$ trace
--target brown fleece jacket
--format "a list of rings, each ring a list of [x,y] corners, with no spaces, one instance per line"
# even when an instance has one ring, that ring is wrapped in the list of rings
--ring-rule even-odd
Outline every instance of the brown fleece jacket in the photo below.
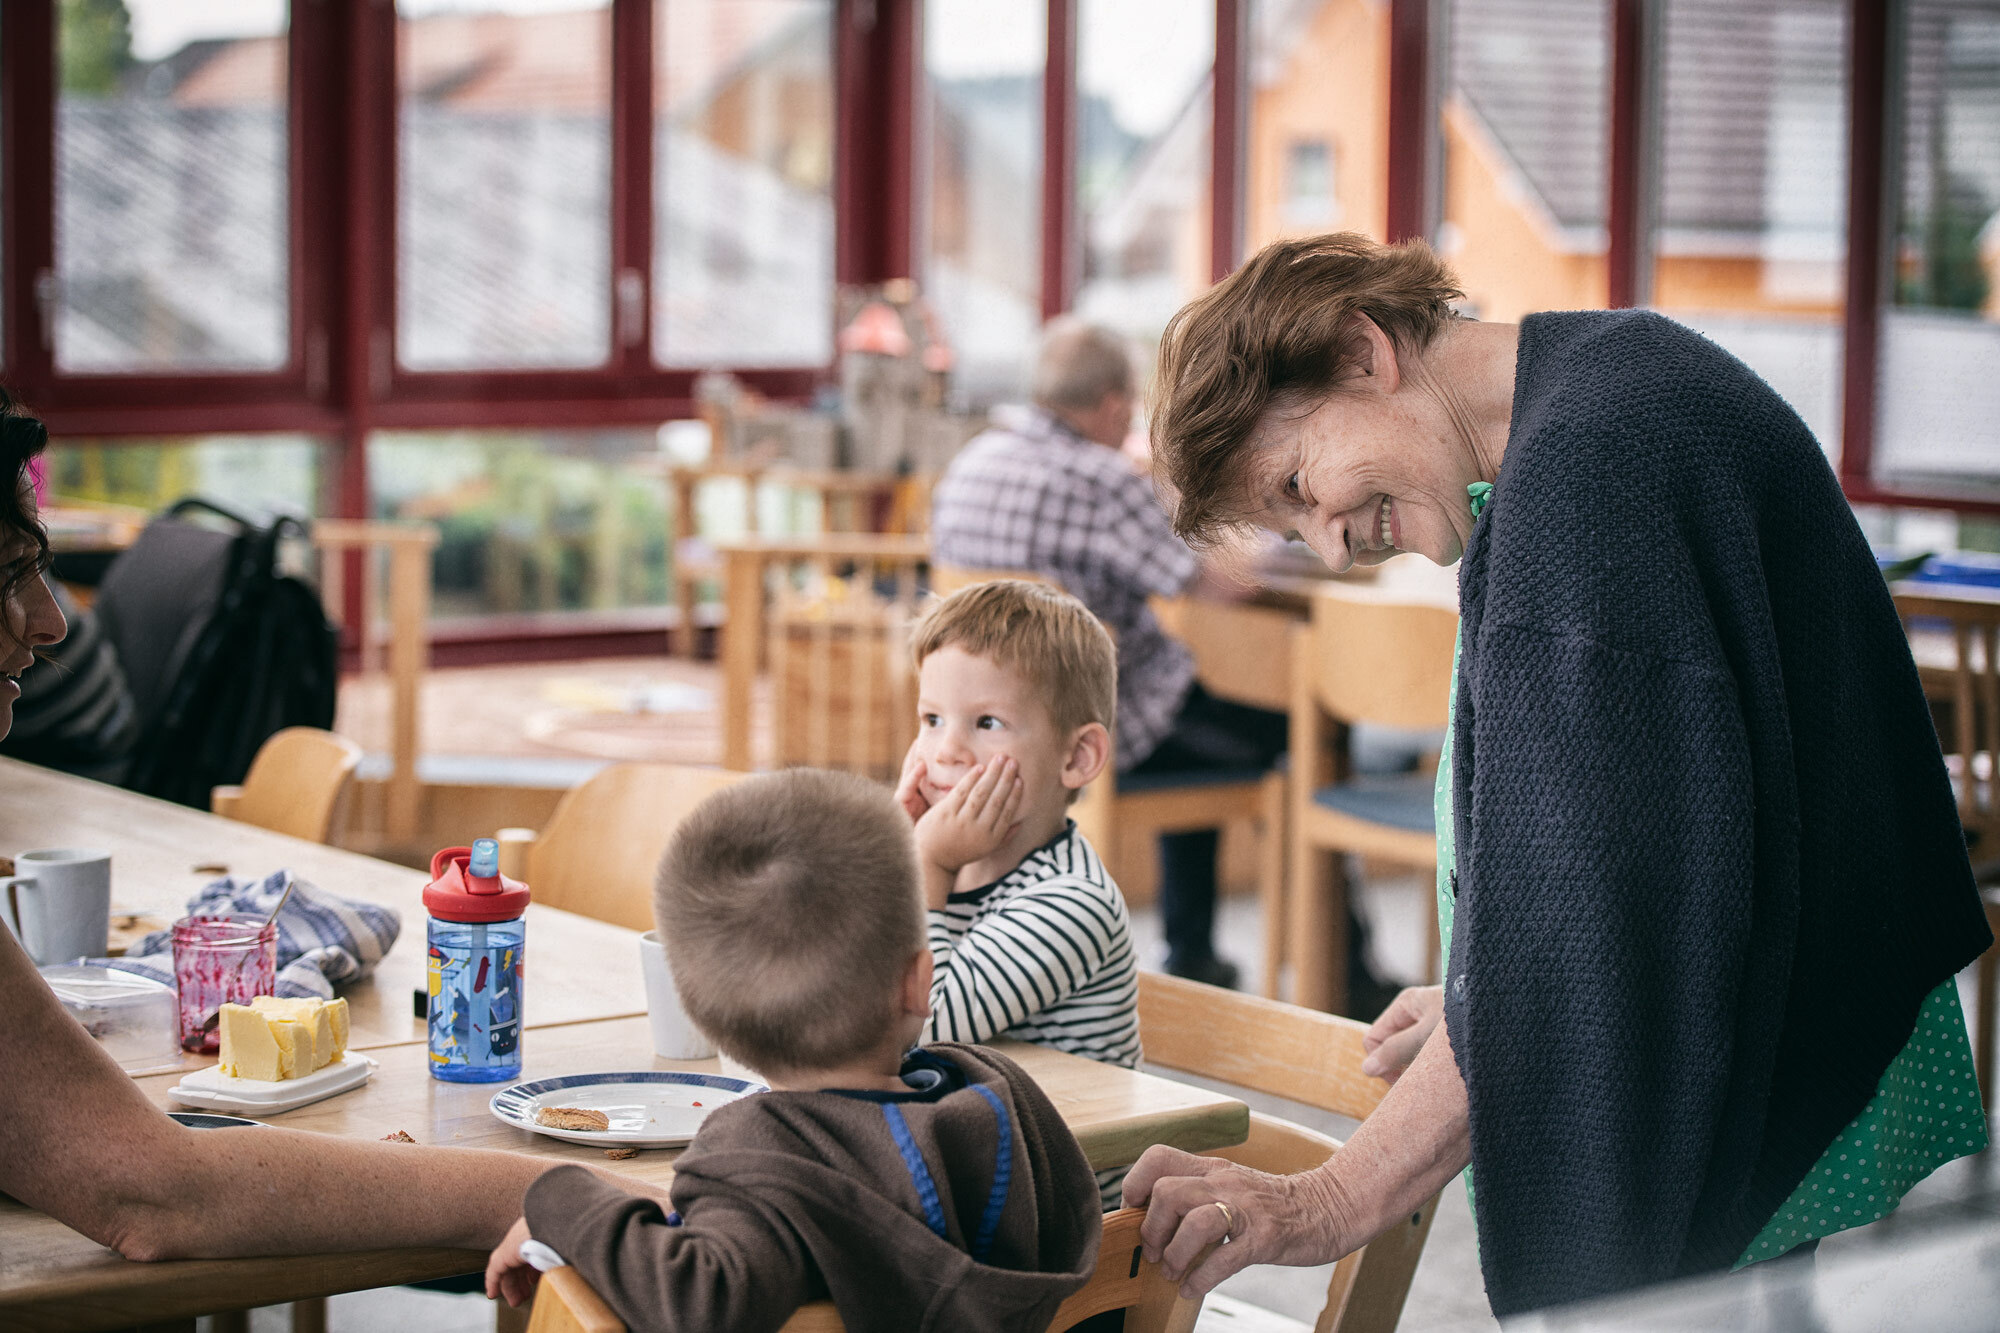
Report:
[[[530,1187],[524,1207],[531,1234],[571,1262],[632,1330],[776,1330],[802,1303],[831,1296],[848,1331],[1045,1331],[1061,1301],[1084,1285],[1095,1265],[1101,1230],[1097,1189],[1081,1149],[1046,1096],[1017,1065],[990,1049],[940,1043],[912,1053],[903,1067],[914,1093],[769,1092],[716,1109],[676,1165],[670,1214],[571,1165],[550,1171]]]

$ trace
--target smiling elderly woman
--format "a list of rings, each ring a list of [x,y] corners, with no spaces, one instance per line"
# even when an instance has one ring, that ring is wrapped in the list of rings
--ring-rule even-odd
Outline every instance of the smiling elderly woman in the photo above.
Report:
[[[1156,1147],[1132,1171],[1126,1202],[1149,1205],[1146,1245],[1175,1275],[1225,1237],[1185,1282],[1202,1291],[1249,1263],[1323,1264],[1367,1242],[1468,1166],[1489,1301],[1501,1315],[1777,1256],[1886,1213],[1918,1179],[1987,1141],[1953,974],[1989,944],[1935,731],[1887,588],[1818,444],[1793,411],[1746,366],[1688,329],[1645,311],[1546,313],[1506,326],[1455,317],[1456,283],[1429,249],[1344,235],[1276,244],[1174,318],[1162,344],[1154,447],[1184,536],[1200,541],[1249,524],[1299,535],[1335,571],[1409,550],[1460,569],[1461,635],[1450,732],[1438,775],[1438,899],[1446,985],[1405,993],[1369,1033],[1372,1071],[1399,1078],[1378,1110],[1324,1169],[1285,1179]]]

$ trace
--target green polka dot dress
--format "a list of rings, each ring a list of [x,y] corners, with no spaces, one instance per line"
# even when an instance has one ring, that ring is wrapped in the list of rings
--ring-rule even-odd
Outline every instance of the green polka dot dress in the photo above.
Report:
[[[1736,1268],[1779,1256],[1808,1241],[1880,1219],[1892,1210],[1912,1187],[1944,1163],[1984,1150],[1988,1136],[1972,1059],[1970,1042],[1955,980],[1947,979],[1924,999],[1910,1040],[1885,1070],[1870,1101],[1835,1140],[1736,1262]],[[1441,945],[1448,972],[1455,901],[1455,855],[1452,792],[1452,730],[1448,724],[1440,757],[1434,800],[1438,851],[1436,888]],[[1468,488],[1475,519],[1490,499],[1491,484],[1480,483]],[[1457,653],[1455,648],[1452,712],[1456,709]],[[1472,1200],[1472,1174],[1465,1173],[1468,1201]]]

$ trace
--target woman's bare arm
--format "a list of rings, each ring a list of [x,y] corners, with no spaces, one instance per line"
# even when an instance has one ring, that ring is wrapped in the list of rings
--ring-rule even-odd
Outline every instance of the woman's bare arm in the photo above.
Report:
[[[1125,1204],[1149,1208],[1141,1235],[1149,1259],[1160,1261],[1167,1275],[1182,1280],[1185,1295],[1204,1293],[1233,1273],[1256,1262],[1307,1266],[1331,1262],[1363,1245],[1408,1215],[1464,1168],[1471,1155],[1467,1099],[1443,1021],[1381,1103],[1326,1166],[1293,1176],[1278,1176],[1157,1145],[1142,1156],[1125,1182]],[[1236,1222],[1228,1245],[1220,1244],[1232,1213]],[[1219,1200],[1230,1212],[1211,1206]]]
[[[6,928],[0,929],[0,1071],[0,1190],[133,1259],[216,1257],[418,1246],[492,1248],[519,1214],[526,1187],[552,1164],[511,1153],[363,1141],[275,1128],[240,1132],[192,1131],[167,1118],[65,1011]]]

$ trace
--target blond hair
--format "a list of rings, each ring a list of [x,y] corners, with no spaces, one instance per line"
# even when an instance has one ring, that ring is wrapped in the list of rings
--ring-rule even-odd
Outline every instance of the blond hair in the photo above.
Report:
[[[913,659],[918,669],[931,654],[950,646],[992,660],[1024,677],[1050,710],[1058,730],[1066,734],[1092,722],[1110,728],[1115,718],[1117,670],[1115,648],[1107,631],[1082,602],[1056,587],[1020,580],[996,580],[968,586],[934,604],[916,624],[912,636]]]
[[[1387,246],[1357,233],[1341,233],[1274,243],[1173,317],[1162,337],[1152,415],[1152,447],[1156,470],[1175,496],[1174,530],[1194,544],[1212,544],[1243,524],[1250,476],[1246,455],[1267,412],[1294,406],[1308,411],[1339,387],[1364,344],[1356,316],[1364,316],[1382,330],[1399,354],[1423,351],[1455,315],[1451,303],[1463,296],[1452,273],[1422,240]]]
[[[655,915],[676,987],[689,1017],[722,1051],[749,1067],[768,1072],[830,1068],[875,1049],[896,1022],[895,995],[914,957],[925,947],[923,904],[910,821],[886,788],[853,775],[806,768],[748,778],[705,799],[681,824],[661,860],[655,894]]]

